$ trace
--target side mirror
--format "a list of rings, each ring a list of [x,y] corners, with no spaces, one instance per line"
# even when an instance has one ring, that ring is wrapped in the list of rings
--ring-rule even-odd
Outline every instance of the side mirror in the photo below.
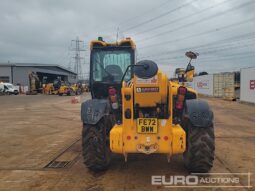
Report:
[[[144,79],[152,78],[152,77],[156,75],[158,71],[158,67],[156,63],[150,60],[141,60],[143,61],[139,61],[135,66],[137,67],[134,67],[134,74],[138,77]]]
[[[143,60],[133,65],[129,65],[126,69],[123,75],[121,81],[121,85],[130,67],[133,71],[134,68],[134,73],[138,78],[147,79],[152,77],[156,75],[158,71],[158,67],[156,63],[150,60]]]

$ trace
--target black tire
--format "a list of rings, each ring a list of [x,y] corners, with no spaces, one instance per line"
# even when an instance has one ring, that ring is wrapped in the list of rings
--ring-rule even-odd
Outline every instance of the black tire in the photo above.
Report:
[[[106,120],[102,119],[95,125],[83,125],[82,138],[82,144],[83,152],[84,164],[91,170],[96,171],[100,171],[105,170],[109,167],[111,157],[111,153],[109,145],[109,139],[108,137]]]
[[[184,159],[184,163],[189,172],[196,173],[206,173],[212,168],[214,159],[215,144],[215,140],[213,124],[211,127],[194,127],[188,120],[185,125],[184,123],[184,128],[186,132],[187,136],[186,143],[186,150],[183,155]]]
[[[63,93],[58,93],[59,96],[63,96]]]

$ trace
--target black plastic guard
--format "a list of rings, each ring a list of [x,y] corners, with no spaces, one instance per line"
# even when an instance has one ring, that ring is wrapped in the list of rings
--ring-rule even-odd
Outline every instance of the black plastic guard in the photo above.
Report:
[[[186,104],[185,106],[183,118],[189,119],[193,126],[200,127],[208,127],[212,126],[213,122],[213,113],[210,108],[207,102],[205,101],[194,99],[190,100],[186,100]]]
[[[100,119],[104,116],[109,114],[111,110],[111,108],[108,100],[103,99],[90,99],[92,100],[88,100],[82,103],[81,108],[81,120],[82,120],[84,124],[93,124],[91,125],[97,124]]]

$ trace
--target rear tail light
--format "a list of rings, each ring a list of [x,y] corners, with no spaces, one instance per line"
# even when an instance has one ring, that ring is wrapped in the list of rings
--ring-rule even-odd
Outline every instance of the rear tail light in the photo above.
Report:
[[[187,91],[186,87],[180,86],[178,89],[178,94],[185,95]]]
[[[108,92],[110,101],[113,109],[118,109],[119,105],[118,107],[117,91],[114,87],[109,87]]]
[[[177,110],[182,110],[184,106],[185,98],[185,94],[186,96],[187,91],[186,87],[181,86],[178,88],[177,101],[176,99],[176,104],[175,106]]]
[[[109,96],[113,96],[116,95],[117,92],[115,88],[113,87],[109,87],[108,91],[109,95]]]

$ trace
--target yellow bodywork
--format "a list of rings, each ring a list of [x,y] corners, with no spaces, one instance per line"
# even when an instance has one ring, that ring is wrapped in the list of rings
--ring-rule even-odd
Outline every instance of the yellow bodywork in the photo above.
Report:
[[[45,84],[43,89],[43,93],[49,95],[53,95],[51,94],[55,95],[58,94],[58,90],[55,90],[53,84],[54,83],[47,83],[49,84]]]
[[[78,92],[79,87],[78,89],[77,85],[74,84],[72,85],[61,85],[58,91],[58,94],[63,95],[76,95]]]
[[[66,85],[61,85],[58,91],[58,94],[62,95],[67,94],[69,94],[70,89],[69,91],[69,89],[70,87]]]
[[[117,124],[110,130],[110,149],[115,153],[121,153],[125,156],[129,153],[142,153],[146,154],[157,153],[163,153],[169,156],[184,152],[186,148],[186,137],[185,132],[179,124],[175,125],[172,123],[173,109],[173,95],[177,95],[177,88],[181,85],[168,81],[168,77],[159,71],[156,76],[150,79],[141,79],[134,77],[131,83],[127,84],[123,81],[122,90],[122,112],[123,114],[122,119],[122,124]],[[156,107],[157,103],[164,104],[168,104],[169,116],[167,119],[157,119],[157,133],[138,133],[137,119],[134,119],[134,104],[139,104],[139,107]],[[128,108],[131,112],[131,116],[129,119],[125,117],[125,112]],[[143,114],[139,114],[139,118],[144,118]],[[144,92],[141,90],[146,90],[151,90],[148,92]],[[131,99],[126,99],[127,95]]]
[[[101,46],[105,47],[110,46],[129,46],[133,49],[137,48],[136,47],[135,43],[134,42],[131,38],[125,38],[127,39],[123,39],[117,42],[115,42],[111,43],[99,40],[95,40],[90,43],[90,47],[91,49],[96,46]]]
[[[194,74],[194,70],[189,70],[191,71],[187,71],[186,74],[186,80],[190,82],[193,80]]]
[[[77,84],[73,84],[72,86],[71,84],[71,88],[75,93],[76,95],[77,93],[79,89],[79,88]]]

